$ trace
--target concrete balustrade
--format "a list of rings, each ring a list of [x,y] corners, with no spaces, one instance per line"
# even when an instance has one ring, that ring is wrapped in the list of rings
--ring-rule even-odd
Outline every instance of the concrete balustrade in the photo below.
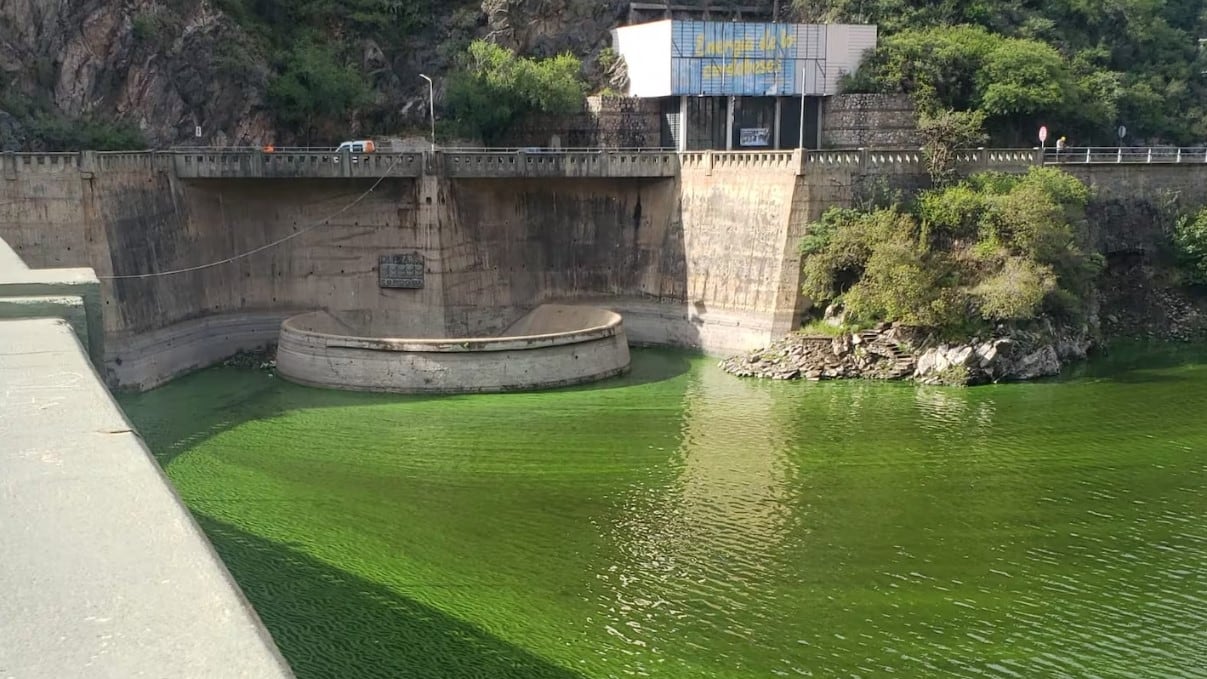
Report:
[[[176,176],[186,179],[223,178],[338,178],[417,177],[423,175],[425,155],[417,152],[360,154],[324,152],[205,151],[173,153],[173,165]]]
[[[307,178],[359,178],[439,176],[457,178],[614,178],[656,178],[677,176],[681,170],[785,169],[801,174],[809,167],[853,166],[868,170],[924,165],[924,153],[919,149],[758,150],[673,152],[660,149],[455,149],[420,152],[353,154],[348,152],[244,149],[190,149],[158,152],[0,153],[0,172],[5,179],[14,180],[19,173],[95,172],[117,170],[170,170],[180,179]],[[1013,172],[1038,164],[1070,165],[1103,163],[1138,164],[1199,164],[1207,162],[1205,149],[1148,149],[1144,148],[1070,149],[1057,155],[1054,150],[977,148],[957,151],[956,162],[964,170],[986,169]]]
[[[679,172],[679,158],[676,153],[659,151],[582,151],[574,150],[560,151],[554,150],[534,152],[518,151],[494,151],[486,149],[467,151],[438,151],[434,156],[433,169],[436,174],[449,177],[478,178],[536,177],[541,178],[574,177],[672,177]]]

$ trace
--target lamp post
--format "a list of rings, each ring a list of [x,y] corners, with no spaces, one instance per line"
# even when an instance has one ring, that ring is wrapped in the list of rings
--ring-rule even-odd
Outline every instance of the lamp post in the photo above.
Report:
[[[807,66],[802,64],[801,71],[801,87],[800,110],[798,148],[804,150],[804,134],[805,126],[804,122],[805,114],[805,84],[807,72]]]
[[[435,128],[434,105],[434,86],[432,78],[424,74],[419,74],[422,79],[426,80],[429,86],[429,109],[431,121],[431,149],[434,154],[436,146],[435,141]]]

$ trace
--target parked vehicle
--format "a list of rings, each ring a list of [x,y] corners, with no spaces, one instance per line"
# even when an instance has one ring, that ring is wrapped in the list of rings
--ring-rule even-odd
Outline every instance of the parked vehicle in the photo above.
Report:
[[[371,153],[375,152],[376,148],[373,140],[358,140],[354,141],[346,141],[342,143],[337,147],[336,152],[340,153],[347,151],[354,154]]]

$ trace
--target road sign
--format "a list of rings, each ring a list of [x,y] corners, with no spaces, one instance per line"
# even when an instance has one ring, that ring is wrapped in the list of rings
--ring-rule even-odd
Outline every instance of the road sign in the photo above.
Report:
[[[1118,135],[1119,139],[1123,139],[1126,136],[1127,130],[1126,126],[1120,125],[1117,130]]]
[[[1048,135],[1048,131],[1046,126],[1041,126],[1039,129],[1039,139],[1042,143],[1046,142]]]
[[[202,136],[202,127],[198,125],[196,126],[195,127],[195,137],[197,138],[201,138]]]

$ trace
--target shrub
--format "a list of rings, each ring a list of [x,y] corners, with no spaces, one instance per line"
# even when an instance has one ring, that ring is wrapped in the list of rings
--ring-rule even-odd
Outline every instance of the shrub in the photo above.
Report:
[[[1031,319],[1038,313],[1045,298],[1056,289],[1056,277],[1051,268],[1020,257],[1009,257],[998,273],[982,281],[972,292],[983,318],[996,321]]]
[[[280,57],[280,74],[270,81],[268,93],[279,118],[287,122],[309,126],[321,120],[333,120],[368,102],[369,98],[368,86],[360,72],[350,66],[343,64],[333,48],[313,41],[306,41],[297,45]]]
[[[922,193],[909,212],[896,208],[870,211],[831,209],[817,223],[811,224],[800,246],[803,255],[802,293],[819,304],[840,299],[853,322],[887,320],[936,329],[943,336],[978,331],[985,322],[1028,320],[1044,312],[1078,316],[1103,259],[1085,251],[1085,209],[1090,190],[1070,176],[1052,169],[1035,169],[1023,176],[1012,178],[997,174],[978,175],[956,185]],[[1182,249],[1197,252],[1207,282],[1207,214],[1205,210],[1195,246]],[[1189,243],[1192,230],[1188,219],[1181,228]]]
[[[483,41],[474,41],[463,56],[459,70],[450,78],[447,97],[451,113],[470,133],[479,135],[486,143],[493,143],[522,116],[531,113],[564,114],[581,109],[587,86],[581,75],[581,61],[567,53],[544,61],[518,57],[511,50]]]
[[[964,239],[974,237],[978,232],[980,219],[986,208],[986,197],[966,183],[941,190],[925,191],[918,199],[917,210],[925,240],[935,245],[935,238],[940,242],[949,243],[954,239]]]
[[[1207,285],[1207,207],[1194,214],[1185,216],[1175,223],[1173,238],[1176,253],[1180,264],[1187,276],[1188,283],[1199,285]]]
[[[932,115],[924,115],[919,118],[918,129],[923,141],[923,149],[928,173],[936,186],[942,186],[954,179],[956,168],[956,152],[960,149],[978,146],[987,139],[984,129],[985,115],[978,111],[971,112],[948,110]]]

